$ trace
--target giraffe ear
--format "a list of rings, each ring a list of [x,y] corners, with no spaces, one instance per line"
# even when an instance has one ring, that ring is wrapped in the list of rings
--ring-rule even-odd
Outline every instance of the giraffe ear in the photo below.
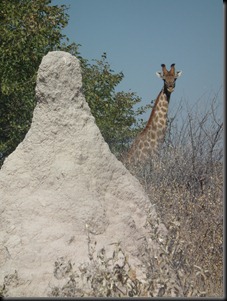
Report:
[[[175,77],[176,78],[180,77],[182,75],[182,71],[177,71]]]
[[[156,74],[159,78],[163,79],[163,75],[162,72],[156,72]]]

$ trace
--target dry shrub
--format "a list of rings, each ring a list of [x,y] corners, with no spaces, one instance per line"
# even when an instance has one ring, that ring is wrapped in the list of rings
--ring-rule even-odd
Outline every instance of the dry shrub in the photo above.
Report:
[[[91,237],[92,235],[88,229],[88,256],[89,260],[80,264],[79,268],[75,268],[75,264],[72,264],[70,260],[67,260],[62,257],[57,259],[54,268],[54,276],[59,280],[64,280],[64,284],[55,286],[50,288],[49,297],[56,297],[166,297],[170,296],[174,297],[182,295],[181,289],[176,278],[173,276],[173,272],[169,265],[168,258],[163,238],[158,226],[159,220],[155,221],[148,219],[148,225],[151,229],[152,239],[160,241],[163,246],[160,250],[150,250],[147,244],[144,254],[143,277],[141,275],[141,270],[137,271],[135,267],[130,262],[129,256],[122,248],[120,242],[116,243],[112,254],[107,255],[105,247],[96,251],[96,245],[95,236]],[[140,274],[139,278],[137,272]]]
[[[174,251],[171,259],[180,279],[184,276],[183,285],[185,289],[185,296],[190,296],[187,292],[187,287],[193,285],[197,292],[195,296],[200,296],[202,295],[212,297],[219,297],[223,295],[223,203],[222,194],[218,188],[221,184],[222,179],[214,179],[213,183],[216,190],[211,188],[207,189],[204,193],[192,195],[187,187],[183,187],[175,188],[167,186],[164,182],[157,186],[151,186],[149,190],[149,195],[153,203],[156,203],[156,209],[161,219],[169,230],[170,240],[172,240],[169,249],[170,254]]]
[[[145,188],[161,219],[169,230],[173,246],[169,249],[170,255],[173,249],[175,253],[170,259],[180,279],[185,296],[223,297],[223,147],[223,127],[222,116],[218,115],[218,107],[217,98],[214,98],[204,115],[189,111],[181,127],[175,127],[173,119],[170,123],[165,143],[158,158],[153,159],[144,167],[137,167],[133,172]]]

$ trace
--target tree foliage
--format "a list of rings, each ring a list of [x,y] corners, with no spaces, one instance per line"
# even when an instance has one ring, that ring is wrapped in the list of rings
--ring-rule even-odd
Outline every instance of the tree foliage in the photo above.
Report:
[[[123,152],[127,147],[131,140],[143,125],[143,120],[138,117],[145,112],[150,106],[140,107],[135,111],[134,106],[140,102],[141,98],[137,96],[135,92],[116,92],[116,87],[122,80],[124,76],[122,72],[118,73],[114,73],[107,61],[106,53],[103,54],[100,60],[94,60],[94,64],[90,64],[87,60],[82,59],[81,64],[83,72],[83,88],[86,99],[91,109],[93,116],[95,116],[96,122],[105,140],[108,144],[113,153],[117,155]]]
[[[65,12],[65,6],[58,7],[48,5],[52,1],[42,0],[35,1],[27,0],[1,0],[0,5],[0,84],[0,154],[2,159],[12,152],[18,144],[23,138],[29,128],[35,103],[35,90],[36,74],[42,58],[48,51],[64,48],[64,43],[61,41],[66,37],[61,33],[61,29],[67,25],[68,16]]]
[[[78,49],[79,45],[73,43],[69,44],[68,38],[62,34],[62,29],[67,25],[69,16],[66,12],[66,5],[52,6],[50,0],[1,0],[0,5],[0,166],[6,156],[10,154],[23,139],[29,128],[31,123],[32,115],[36,102],[35,97],[35,91],[36,75],[43,56],[50,51],[57,50],[67,51],[76,56],[80,59],[83,72],[83,85],[84,93],[98,125],[106,141],[112,150],[118,152],[125,147],[141,123],[137,118],[140,114],[144,112],[145,108],[141,108],[135,113],[133,109],[134,104],[138,103],[141,99],[132,92],[116,92],[115,88],[120,83],[123,78],[123,73],[116,74],[111,70],[104,53],[100,60],[95,60],[93,65],[80,56]]]

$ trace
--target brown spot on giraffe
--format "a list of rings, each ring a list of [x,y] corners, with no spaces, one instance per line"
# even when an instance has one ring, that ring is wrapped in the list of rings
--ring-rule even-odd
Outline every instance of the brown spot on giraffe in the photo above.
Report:
[[[154,133],[157,129],[157,125],[154,120],[153,122],[152,120],[151,126],[152,124],[152,128],[154,131]]]
[[[138,146],[140,150],[141,149],[143,148],[143,143],[144,142],[140,141]]]
[[[149,148],[150,146],[150,145],[149,141],[145,141],[144,144],[144,148]]]
[[[163,114],[161,110],[158,112],[159,119],[158,120],[158,121],[162,120],[163,121],[164,114]]]
[[[167,107],[163,107],[165,106],[161,107],[161,109],[160,110],[165,113],[167,112]]]
[[[155,140],[156,136],[156,134],[153,130],[152,132],[151,130],[150,135],[151,140]]]
[[[163,119],[161,119],[159,121],[162,126],[165,126],[166,124],[166,122],[164,118],[163,117],[165,116],[163,115],[159,116]]]

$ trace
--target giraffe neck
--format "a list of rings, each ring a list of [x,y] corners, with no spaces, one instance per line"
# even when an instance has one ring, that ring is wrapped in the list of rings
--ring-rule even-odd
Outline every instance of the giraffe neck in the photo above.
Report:
[[[158,153],[158,148],[162,142],[163,142],[167,125],[167,115],[169,102],[171,93],[165,91],[164,87],[160,92],[156,100],[150,116],[146,126],[143,131],[139,134],[133,143],[128,153],[127,160],[129,164],[136,164],[144,162],[154,155]]]
[[[168,108],[170,99],[171,92],[168,92],[164,87],[160,92],[156,100],[150,116],[148,121],[143,131],[143,132],[150,131],[154,133],[156,133],[156,140],[160,140],[159,139],[161,135],[161,129],[163,132],[166,127],[167,119]]]

